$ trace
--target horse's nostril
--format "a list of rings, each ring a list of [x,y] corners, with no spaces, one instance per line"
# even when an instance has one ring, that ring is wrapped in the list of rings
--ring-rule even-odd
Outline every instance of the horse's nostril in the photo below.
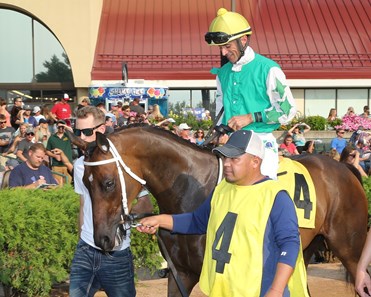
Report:
[[[108,251],[112,250],[113,246],[112,247],[112,243],[109,237],[107,236],[103,236],[100,243],[101,243],[100,247],[101,247],[103,251]]]

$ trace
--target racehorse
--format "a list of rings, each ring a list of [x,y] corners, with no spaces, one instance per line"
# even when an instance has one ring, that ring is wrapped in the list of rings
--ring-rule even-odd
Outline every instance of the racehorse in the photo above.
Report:
[[[121,129],[107,137],[98,133],[96,142],[90,145],[71,135],[72,141],[85,152],[85,172],[83,180],[90,193],[92,200],[95,244],[103,250],[108,251],[113,248],[117,229],[122,220],[123,204],[127,203],[129,210],[132,202],[143,186],[137,181],[145,180],[147,189],[156,197],[161,213],[175,214],[193,211],[205,200],[217,183],[219,168],[218,159],[209,149],[199,147],[161,128],[141,124]],[[345,165],[326,156],[316,155],[304,155],[296,160],[307,168],[313,181],[317,195],[317,208],[314,229],[300,229],[306,264],[318,245],[324,238],[330,248],[347,269],[354,283],[356,268],[367,234],[367,200],[361,183]],[[176,235],[161,229],[159,234],[183,284],[189,294],[199,279],[205,247],[205,235]],[[180,296],[174,276],[170,274],[168,284],[168,296]],[[124,168],[122,175],[119,168]]]

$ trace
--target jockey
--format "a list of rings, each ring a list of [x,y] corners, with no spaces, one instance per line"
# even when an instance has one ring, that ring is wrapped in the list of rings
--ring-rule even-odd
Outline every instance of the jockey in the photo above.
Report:
[[[209,30],[205,35],[205,41],[210,45],[217,45],[222,55],[229,61],[218,69],[212,69],[212,73],[217,75],[216,111],[218,114],[224,105],[224,113],[221,122],[235,130],[251,130],[257,133],[264,143],[265,149],[265,155],[261,169],[263,174],[276,179],[278,164],[278,146],[275,138],[272,133],[282,124],[287,124],[296,114],[295,102],[285,76],[279,65],[271,60],[254,52],[249,45],[252,30],[246,19],[240,14],[220,8],[217,13],[217,17],[211,22]]]

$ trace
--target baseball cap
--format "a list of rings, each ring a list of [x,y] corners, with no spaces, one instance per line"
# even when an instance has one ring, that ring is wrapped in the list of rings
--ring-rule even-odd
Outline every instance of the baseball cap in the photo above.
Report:
[[[178,127],[179,130],[189,130],[192,128],[190,127],[189,127],[187,123],[181,123]]]
[[[58,124],[65,125],[66,125],[66,122],[63,120],[58,120],[57,122],[57,126]]]
[[[47,120],[43,118],[41,118],[38,123],[40,124],[47,123]]]
[[[173,123],[177,122],[172,118],[168,118],[168,122]]]
[[[22,108],[25,110],[32,110],[32,107],[30,105],[26,105]]]
[[[35,106],[33,109],[33,113],[36,113],[42,110],[41,109],[39,106]]]
[[[226,157],[231,158],[235,158],[240,156],[246,153],[256,156],[263,160],[264,156],[264,149],[263,142],[257,134],[252,131],[243,130],[239,130],[233,133],[232,133],[229,139],[225,145],[220,147],[215,148],[212,150],[214,153],[218,153]]]
[[[34,133],[34,129],[32,127],[28,127],[26,130],[26,134]]]

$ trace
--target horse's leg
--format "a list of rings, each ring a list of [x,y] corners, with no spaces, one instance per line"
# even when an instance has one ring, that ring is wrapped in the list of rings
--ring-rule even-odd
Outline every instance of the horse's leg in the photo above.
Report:
[[[354,283],[357,265],[359,259],[367,236],[367,208],[364,206],[360,209],[355,202],[354,204],[346,208],[344,205],[344,214],[338,214],[328,221],[324,235],[327,243],[330,249],[334,254],[342,263],[350,274],[352,283]],[[341,197],[346,199],[349,197]],[[342,211],[338,209],[338,213]]]
[[[198,284],[199,279],[199,275],[196,275],[192,273],[184,273],[180,271],[177,271],[178,275],[178,276],[181,280],[182,283],[188,294],[189,296],[197,282]],[[179,289],[171,270],[170,271],[168,277],[168,297],[182,297],[182,295]]]
[[[310,264],[310,260],[311,260],[314,253],[319,250],[319,248],[323,246],[324,238],[322,235],[318,235],[314,237],[314,238],[307,248],[304,249],[303,254],[304,259],[306,268]]]

